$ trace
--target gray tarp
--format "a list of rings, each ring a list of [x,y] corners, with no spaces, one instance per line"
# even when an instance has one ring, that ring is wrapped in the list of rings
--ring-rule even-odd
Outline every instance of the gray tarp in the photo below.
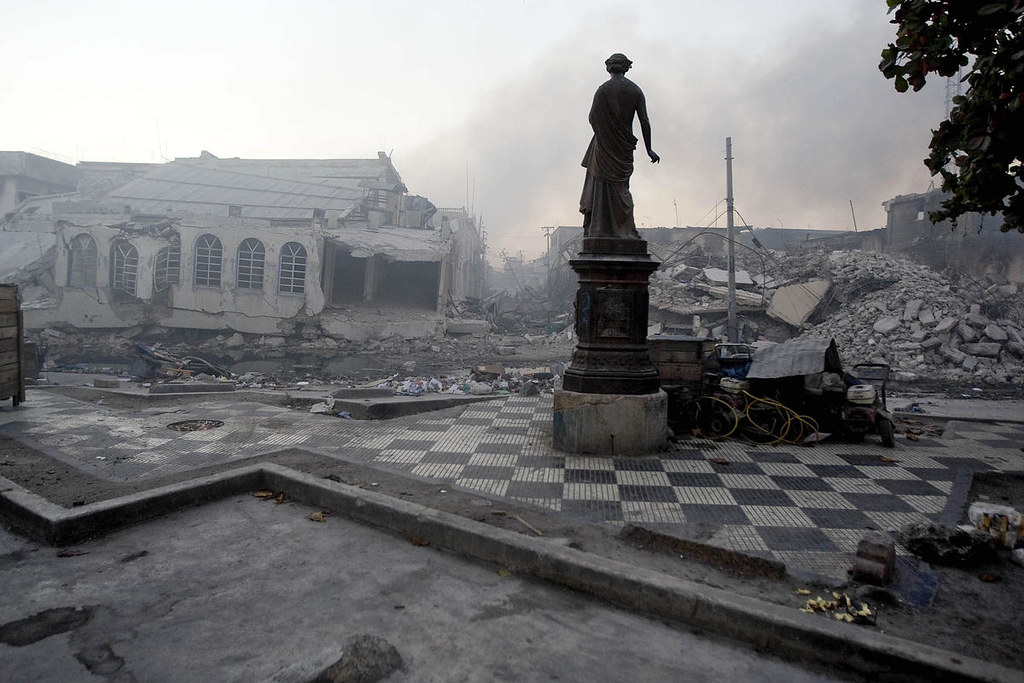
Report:
[[[825,371],[842,373],[838,350],[832,338],[812,338],[791,339],[775,345],[758,350],[747,375],[747,379],[771,379],[807,375]]]

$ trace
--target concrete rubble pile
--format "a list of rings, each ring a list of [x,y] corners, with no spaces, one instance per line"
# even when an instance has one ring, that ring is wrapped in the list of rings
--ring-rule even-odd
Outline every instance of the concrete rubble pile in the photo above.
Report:
[[[649,289],[649,302],[651,307],[657,310],[687,314],[710,310],[719,311],[726,303],[728,295],[725,277],[719,278],[713,274],[726,271],[716,268],[696,267],[683,263],[659,270],[651,275]],[[742,306],[761,306],[765,300],[745,272],[738,272],[737,277],[737,303]]]
[[[1020,323],[1024,305],[1017,284],[972,281],[954,282],[926,267],[892,255],[861,251],[835,251],[828,255],[827,268],[817,274],[830,273],[837,310],[803,334],[834,337],[847,367],[864,362],[889,363],[896,381],[928,380],[987,385],[1020,384],[1024,379],[1024,329]]]

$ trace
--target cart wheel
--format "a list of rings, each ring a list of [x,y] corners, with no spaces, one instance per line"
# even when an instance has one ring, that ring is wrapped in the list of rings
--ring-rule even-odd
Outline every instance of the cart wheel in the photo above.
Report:
[[[878,430],[881,440],[882,445],[889,448],[894,447],[894,427],[891,420],[882,418],[878,423]]]
[[[715,406],[708,423],[708,430],[711,436],[716,437],[722,437],[731,434],[739,425],[739,417],[732,408],[728,408]]]

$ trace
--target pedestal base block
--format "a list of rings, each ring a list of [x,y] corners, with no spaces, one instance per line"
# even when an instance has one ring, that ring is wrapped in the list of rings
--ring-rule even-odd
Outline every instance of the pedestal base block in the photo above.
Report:
[[[554,393],[553,447],[564,452],[608,456],[637,455],[655,453],[665,449],[667,441],[667,394],[663,391],[647,394],[597,394],[558,390]]]

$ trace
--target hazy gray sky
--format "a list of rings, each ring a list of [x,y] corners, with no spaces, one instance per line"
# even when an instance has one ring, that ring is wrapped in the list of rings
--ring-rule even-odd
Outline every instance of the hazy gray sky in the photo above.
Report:
[[[725,137],[733,137],[735,205],[750,225],[850,229],[852,199],[860,229],[884,226],[882,200],[926,189],[931,179],[922,164],[931,131],[944,115],[945,85],[940,79],[918,94],[898,96],[876,69],[880,51],[894,34],[883,0],[631,0],[505,0],[501,2],[438,0],[192,2],[0,0],[7,70],[0,92],[0,149],[33,151],[65,160],[157,161],[198,154],[203,148],[222,157],[321,158],[373,157],[379,149],[390,153],[409,190],[445,207],[471,204],[487,225],[491,256],[502,250],[537,255],[544,247],[541,225],[579,224],[578,201],[584,175],[580,163],[591,133],[586,119],[594,89],[607,77],[602,61],[613,52],[625,52],[635,63],[628,76],[645,90],[661,165],[651,166],[640,149],[632,184],[638,223],[655,227],[712,222],[715,204],[725,196]]]

